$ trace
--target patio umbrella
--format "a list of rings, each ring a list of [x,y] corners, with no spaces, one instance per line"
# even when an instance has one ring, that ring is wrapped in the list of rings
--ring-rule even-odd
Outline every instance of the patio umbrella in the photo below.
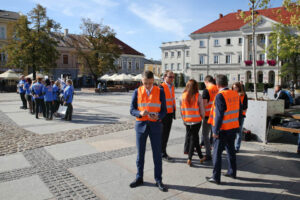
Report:
[[[110,76],[107,74],[104,75],[97,79],[98,81],[102,80],[107,81]]]
[[[12,70],[7,70],[7,71],[1,74],[0,73],[0,78],[2,78],[8,80],[18,80],[19,78],[18,74]]]
[[[135,76],[134,79],[136,81],[141,81],[142,79],[142,74],[139,74]]]
[[[114,80],[115,81],[131,81],[134,79],[128,75],[123,73],[124,74],[121,74],[115,77]]]
[[[114,79],[117,75],[118,77],[118,74],[114,74],[106,79],[108,80],[106,81],[114,81]]]
[[[158,81],[162,79],[160,78],[155,75],[154,76],[154,80],[157,81]]]
[[[36,72],[36,77],[39,77],[44,78],[45,75],[40,73],[41,72]],[[33,79],[33,73],[30,74],[25,77],[25,78],[29,78]]]

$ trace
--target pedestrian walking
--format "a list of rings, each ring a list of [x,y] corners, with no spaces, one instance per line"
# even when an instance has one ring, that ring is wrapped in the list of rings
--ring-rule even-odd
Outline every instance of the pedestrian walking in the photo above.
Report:
[[[175,95],[174,84],[173,84],[175,76],[173,72],[168,70],[164,73],[164,81],[161,85],[160,87],[164,89],[165,96],[166,100],[167,113],[165,117],[163,118],[162,123],[163,127],[162,138],[162,159],[171,163],[172,159],[167,153],[167,150],[166,150],[169,137],[173,120],[174,119],[176,118],[176,104]]]
[[[192,167],[192,159],[194,152],[194,148],[196,148],[196,150],[200,159],[200,163],[203,163],[205,159],[202,154],[199,142],[199,131],[201,127],[201,124],[202,120],[205,116],[205,112],[203,102],[201,95],[202,94],[199,94],[198,84],[194,79],[190,79],[187,83],[184,91],[181,98],[180,103],[181,116],[186,127],[186,138],[189,138],[188,145],[188,157],[187,164]]]
[[[20,77],[20,81],[18,83],[18,85],[17,85],[20,96],[22,102],[22,106],[19,108],[23,109],[27,109],[27,104],[25,96],[24,83],[25,85],[25,76],[23,75]]]
[[[212,177],[205,177],[208,181],[213,183],[220,184],[221,180],[222,153],[224,149],[226,149],[227,155],[228,167],[228,171],[224,175],[229,177],[236,178],[237,171],[236,162],[236,157],[234,143],[237,133],[239,129],[242,112],[238,93],[232,90],[229,90],[227,77],[224,75],[218,75],[216,78],[216,84],[220,92],[216,95],[212,109],[212,117],[211,114],[208,122],[212,124],[212,128],[214,140],[213,159],[213,173]]]
[[[32,91],[35,101],[35,109],[36,119],[40,118],[38,116],[40,112],[43,112],[43,116],[46,117],[46,114],[44,109],[42,109],[43,105],[43,91],[44,85],[42,83],[42,78],[38,76],[37,81],[32,87]]]
[[[74,89],[73,87],[73,83],[71,79],[68,79],[66,82],[67,85],[66,86],[64,90],[63,97],[64,95],[64,105],[67,106],[66,114],[65,115],[64,119],[68,121],[71,121],[72,119],[73,108],[72,104],[73,98]]]
[[[205,107],[205,117],[203,121],[202,136],[202,140],[204,144],[206,152],[206,160],[210,160],[212,159],[211,154],[211,143],[210,139],[211,131],[211,124],[208,123],[208,120],[210,113],[215,97],[218,92],[218,88],[217,87],[214,83],[214,80],[212,76],[209,75],[205,77],[204,82],[204,83],[206,87],[203,91],[202,95],[204,107]]]
[[[52,87],[51,83],[49,79],[46,79],[45,83],[45,87],[43,88],[43,92],[45,105],[46,111],[45,109],[46,115],[46,120],[52,120],[53,118],[53,106],[54,102],[53,97],[53,85]]]
[[[161,153],[162,149],[161,145],[162,135],[162,125],[161,121],[165,116],[167,111],[166,106],[165,94],[163,89],[157,86],[153,86],[154,80],[154,76],[152,72],[147,70],[143,74],[142,83],[144,84],[135,90],[133,95],[130,110],[130,114],[136,117],[136,123],[135,127],[136,133],[137,159],[136,163],[137,167],[137,171],[136,178],[130,185],[131,189],[137,187],[143,184],[144,165],[144,161],[147,139],[149,135],[152,149],[154,165],[154,177],[156,182],[156,186],[162,191],[166,192],[167,190],[166,186],[162,183],[162,158]]]
[[[29,113],[32,114],[33,114],[33,109],[32,96],[30,88],[32,83],[32,82],[31,78],[26,78],[26,81],[23,88],[25,90],[25,94],[26,96],[25,95],[28,105],[29,109]]]
[[[237,82],[232,85],[232,90],[236,91],[239,95],[241,103],[242,109],[242,115],[240,123],[240,126],[238,131],[236,135],[235,143],[235,147],[236,153],[238,153],[240,149],[243,133],[243,127],[244,121],[246,117],[246,112],[248,108],[248,99],[247,94],[243,90],[242,85],[238,82]]]

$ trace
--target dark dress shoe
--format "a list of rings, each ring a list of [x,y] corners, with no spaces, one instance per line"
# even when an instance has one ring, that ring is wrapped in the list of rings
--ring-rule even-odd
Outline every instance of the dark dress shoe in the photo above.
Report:
[[[206,160],[204,161],[211,161],[212,159],[212,157],[210,156],[206,156]]]
[[[206,180],[211,183],[218,184],[219,186],[220,182],[221,181],[218,181],[211,177],[206,177]]]
[[[163,192],[167,192],[168,190],[166,186],[161,182],[157,182],[156,185],[159,189],[159,190]]]
[[[173,158],[171,158],[171,157],[167,155],[163,155],[162,157],[162,161],[163,160],[167,162],[173,162]]]
[[[226,173],[222,174],[226,177],[230,177],[231,178],[236,179],[236,176]]]
[[[131,184],[130,182],[130,186],[129,184],[130,188],[134,188],[139,186],[143,184],[143,182],[144,184],[143,179],[135,179]]]

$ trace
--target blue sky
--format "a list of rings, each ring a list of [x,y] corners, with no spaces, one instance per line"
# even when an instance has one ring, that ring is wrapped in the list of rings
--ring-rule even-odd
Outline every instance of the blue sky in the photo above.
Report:
[[[147,58],[161,59],[161,52],[160,47],[162,42],[189,39],[189,34],[194,31],[210,23],[218,18],[220,13],[227,14],[231,12],[235,12],[239,9],[248,10],[248,0],[11,0],[1,2],[0,9],[25,13],[26,14],[38,3],[46,7],[48,16],[61,24],[62,30],[68,28],[70,33],[81,34],[80,26],[81,22],[81,18],[90,18],[96,22],[102,22],[106,25],[110,26],[115,30],[117,37],[140,52],[144,53]],[[271,7],[276,7],[281,5],[282,0],[271,0]]]

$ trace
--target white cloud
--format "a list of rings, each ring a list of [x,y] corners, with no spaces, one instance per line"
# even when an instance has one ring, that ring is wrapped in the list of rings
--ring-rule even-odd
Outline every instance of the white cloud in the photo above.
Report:
[[[182,23],[178,20],[174,18],[170,17],[165,8],[154,3],[151,7],[147,6],[143,7],[138,5],[134,3],[133,3],[129,6],[129,10],[133,13],[153,26],[158,29],[170,32],[181,38],[185,36],[184,29]]]

